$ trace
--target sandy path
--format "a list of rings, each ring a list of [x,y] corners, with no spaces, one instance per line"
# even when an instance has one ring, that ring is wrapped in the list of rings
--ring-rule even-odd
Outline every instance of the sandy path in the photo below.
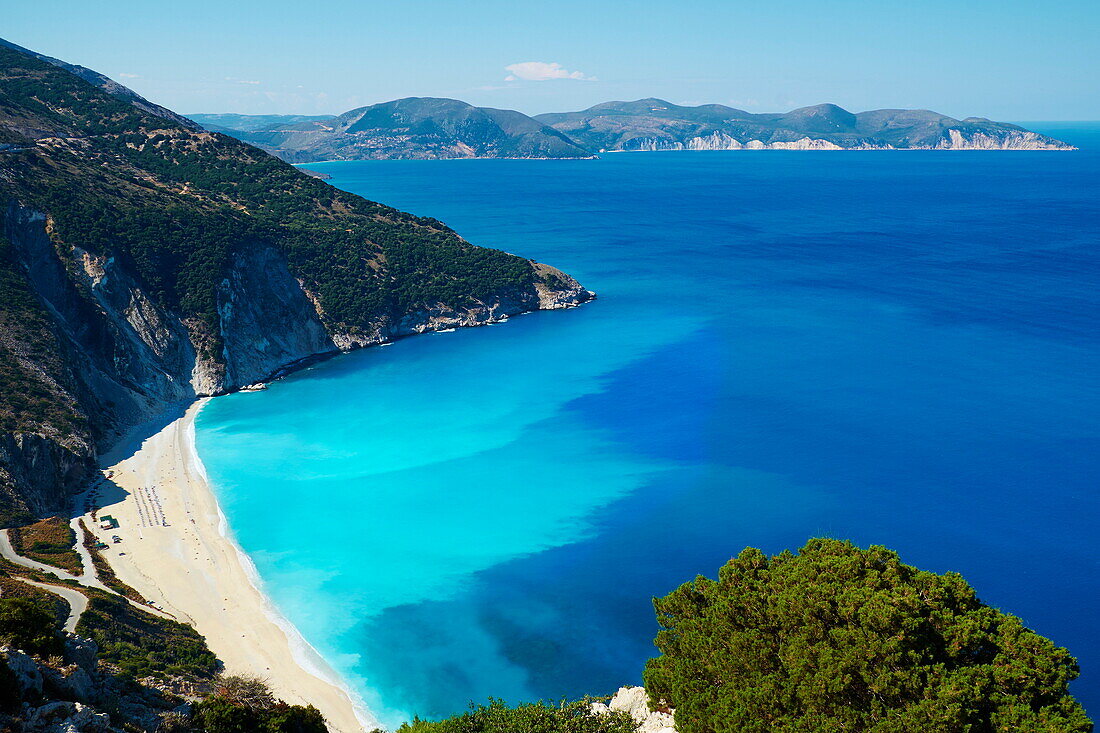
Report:
[[[225,534],[225,522],[193,447],[193,422],[201,401],[137,446],[121,449],[107,459],[114,477],[99,486],[99,516],[110,515],[118,519],[119,528],[103,531],[89,517],[84,520],[90,531],[110,546],[104,553],[119,578],[178,619],[191,623],[206,639],[229,673],[254,674],[267,680],[278,697],[295,704],[312,704],[321,710],[333,731],[351,733],[378,727],[361,705],[356,705],[331,668],[300,636],[254,585],[255,574],[248,559]],[[120,536],[122,542],[112,543],[112,535]]]

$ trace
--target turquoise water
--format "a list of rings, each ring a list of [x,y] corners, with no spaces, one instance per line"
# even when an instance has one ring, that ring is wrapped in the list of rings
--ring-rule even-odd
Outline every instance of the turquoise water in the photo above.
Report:
[[[685,153],[612,155],[596,161],[390,161],[318,164],[339,187],[447,222],[469,239],[559,265],[600,293],[600,300],[577,310],[531,314],[498,326],[416,337],[331,360],[256,392],[213,399],[198,420],[198,447],[238,540],[253,557],[273,599],[389,725],[413,715],[442,716],[491,695],[512,701],[605,693],[638,680],[655,630],[650,600],[752,544],[775,553],[821,533],[895,547],[911,564],[964,573],[986,600],[1013,612],[1078,655],[1085,671],[1074,690],[1095,711],[1100,705],[1099,563],[1096,551],[1100,432],[1098,295],[1100,195],[1100,126],[1074,125],[1051,131],[1086,148],[1071,154],[905,153]]]

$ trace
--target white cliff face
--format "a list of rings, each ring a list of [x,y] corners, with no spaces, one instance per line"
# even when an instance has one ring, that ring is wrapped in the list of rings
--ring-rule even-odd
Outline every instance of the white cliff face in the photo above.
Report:
[[[299,281],[291,275],[284,257],[272,248],[258,245],[246,248],[237,254],[226,277],[218,287],[218,306],[225,373],[223,389],[246,385],[269,376],[285,366],[311,356],[338,351],[323,325],[313,302],[308,298]]]
[[[724,132],[716,131],[709,135],[694,137],[689,140],[686,145],[686,149],[691,150],[739,150],[743,148],[743,144],[736,139]]]
[[[94,374],[88,375],[93,391],[107,395],[114,404],[126,404],[136,415],[123,415],[123,419],[142,420],[159,411],[164,403],[193,398],[195,393],[185,376],[195,360],[195,350],[184,325],[170,313],[156,305],[124,269],[112,258],[97,257],[76,247],[73,254],[82,267],[83,283],[98,307],[96,315],[110,335],[112,358],[110,364],[99,365]],[[89,314],[74,313],[68,319],[76,329]],[[96,343],[81,344],[92,365],[96,363],[92,356]],[[142,390],[129,389],[132,384],[142,384]],[[112,388],[112,381],[125,389]]]
[[[593,703],[592,708],[593,713],[602,714],[609,712],[623,712],[629,714],[635,723],[637,733],[675,733],[674,710],[667,713],[651,710],[647,693],[643,687],[621,687],[606,705],[602,703]]]
[[[949,129],[936,144],[905,145],[900,148],[890,144],[877,144],[865,141],[842,145],[826,139],[806,137],[790,141],[775,141],[766,143],[758,139],[740,140],[723,131],[715,131],[705,135],[692,137],[684,141],[660,138],[630,139],[628,148],[617,149],[644,152],[691,150],[695,151],[718,150],[730,151],[739,150],[889,150],[902,149],[973,150],[1075,150],[1075,148],[1030,131],[1010,131],[1000,135],[978,132],[965,133],[957,129]]]
[[[715,132],[705,136],[696,137],[689,139],[684,149],[693,150],[754,150],[773,149],[796,150],[840,150],[845,148],[827,140],[805,137],[795,141],[782,141],[767,143],[754,139],[743,143],[724,132]]]
[[[792,141],[778,141],[767,143],[757,139],[751,139],[743,142],[722,131],[716,131],[707,135],[692,137],[686,143],[678,141],[660,140],[653,138],[631,141],[631,150],[651,152],[656,151],[668,151],[687,150],[696,151],[719,150],[731,151],[736,150],[832,150],[871,149],[891,149],[891,146],[875,146],[864,143],[855,146],[843,147],[829,140],[806,137]]]
[[[942,139],[936,149],[965,150],[1075,150],[1076,148],[1062,144],[1051,144],[1040,135],[1030,131],[1013,131],[1003,136],[995,136],[980,132],[967,135],[956,129],[950,129],[946,138]]]

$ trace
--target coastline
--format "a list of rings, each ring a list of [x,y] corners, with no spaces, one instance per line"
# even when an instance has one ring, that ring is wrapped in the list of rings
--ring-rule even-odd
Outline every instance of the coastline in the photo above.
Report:
[[[194,420],[207,398],[191,403],[181,415],[178,406],[155,423],[143,425],[103,458],[103,470],[113,476],[100,487],[99,513],[116,517],[118,529],[102,530],[86,516],[86,525],[110,548],[104,552],[118,577],[171,615],[194,626],[225,665],[226,673],[253,675],[267,680],[276,696],[293,704],[312,704],[318,707],[335,733],[353,733],[381,727],[335,671],[284,616],[262,590],[262,582],[249,556],[237,545],[195,448]],[[120,536],[122,542],[112,543],[112,535]]]

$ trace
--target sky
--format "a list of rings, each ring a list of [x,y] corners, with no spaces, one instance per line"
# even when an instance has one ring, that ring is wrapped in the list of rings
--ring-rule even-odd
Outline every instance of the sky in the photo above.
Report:
[[[408,96],[442,96],[531,114],[582,109],[603,101],[657,97],[679,104],[721,103],[754,112],[779,111],[831,101],[853,111],[886,107],[929,108],[958,118],[974,115],[1009,121],[1100,119],[1100,7],[1098,0],[949,0],[771,0],[680,0],[660,3],[617,0],[325,0],[238,0],[167,2],[160,0],[37,0],[4,8],[0,37],[43,53],[102,72],[156,102],[182,113],[335,114],[360,106]]]

